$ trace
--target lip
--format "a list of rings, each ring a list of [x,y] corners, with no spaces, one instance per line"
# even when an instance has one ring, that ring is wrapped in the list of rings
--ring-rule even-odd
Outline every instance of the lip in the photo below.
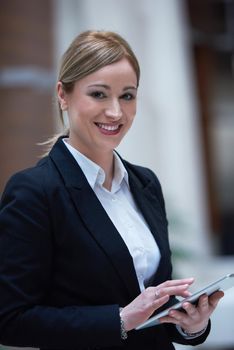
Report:
[[[114,124],[102,123],[96,122],[95,124],[101,133],[105,135],[117,135],[119,132],[123,124]]]

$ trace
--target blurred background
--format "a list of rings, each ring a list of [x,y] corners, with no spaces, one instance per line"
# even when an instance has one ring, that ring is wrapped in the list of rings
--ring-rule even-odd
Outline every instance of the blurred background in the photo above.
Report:
[[[169,222],[169,228],[174,264],[174,275],[180,277],[195,276],[196,288],[234,271],[234,41],[234,0],[33,0],[1,0],[0,21],[0,99],[1,103],[0,132],[0,194],[11,175],[17,171],[35,164],[44,150],[37,144],[45,141],[61,128],[55,106],[56,100],[54,92],[59,59],[73,38],[83,30],[92,29],[114,30],[126,38],[139,58],[142,74],[139,92],[138,111],[134,126],[119,148],[121,155],[134,163],[145,165],[153,169],[160,179],[164,193]],[[212,317],[213,328],[209,338],[199,349],[234,350],[234,288],[227,292],[218,309]]]

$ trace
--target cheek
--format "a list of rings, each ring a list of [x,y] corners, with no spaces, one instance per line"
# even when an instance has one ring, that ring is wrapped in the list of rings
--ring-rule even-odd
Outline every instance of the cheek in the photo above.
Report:
[[[93,122],[97,117],[103,113],[104,113],[104,109],[102,105],[103,104],[99,104],[94,101],[87,100],[87,102],[82,103],[82,107],[81,105],[79,111],[79,116],[82,121],[83,122],[88,124]]]
[[[80,102],[78,103],[73,103],[68,109],[68,114],[69,114],[71,119],[77,122],[80,121],[84,122],[85,121],[88,119],[89,115],[92,115],[93,108],[87,103]]]
[[[130,106],[126,112],[126,113],[128,117],[129,122],[132,123],[135,118],[136,112],[136,106],[134,105],[135,106]]]

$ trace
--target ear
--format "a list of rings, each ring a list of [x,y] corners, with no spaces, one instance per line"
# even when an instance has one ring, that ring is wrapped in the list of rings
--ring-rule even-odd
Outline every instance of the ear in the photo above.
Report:
[[[68,110],[67,109],[68,105],[67,104],[67,96],[63,88],[62,83],[60,80],[57,84],[57,94],[60,107],[62,111]]]

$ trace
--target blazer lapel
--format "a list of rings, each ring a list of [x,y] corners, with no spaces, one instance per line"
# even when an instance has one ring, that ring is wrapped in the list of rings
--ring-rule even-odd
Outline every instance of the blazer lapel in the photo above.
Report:
[[[128,171],[130,188],[134,198],[144,217],[149,226],[156,241],[160,249],[163,249],[164,244],[161,238],[160,231],[162,224],[162,207],[161,209],[157,198],[153,195],[153,188],[155,185],[149,180],[144,183],[140,181],[133,171],[129,168],[125,161],[124,163],[125,166]]]
[[[131,256],[126,245],[115,227],[96,196],[94,192],[88,183],[85,176],[77,163],[73,157],[63,144],[61,139],[55,145],[50,153],[50,155],[58,170],[64,179],[65,185],[70,193],[76,208],[81,218],[87,229],[108,257],[115,270],[128,292],[130,301],[140,293],[140,291],[135,270]]]
[[[134,199],[142,213],[156,241],[160,251],[161,257],[159,265],[156,273],[153,279],[154,286],[162,282],[162,267],[166,264],[168,264],[168,257],[170,253],[168,250],[168,243],[164,241],[167,240],[167,220],[160,205],[159,201],[156,195],[154,194],[155,190],[155,184],[150,180],[143,182],[139,180],[139,179],[128,165],[128,163],[124,161],[124,164],[129,174],[129,180],[131,191],[133,195]]]

